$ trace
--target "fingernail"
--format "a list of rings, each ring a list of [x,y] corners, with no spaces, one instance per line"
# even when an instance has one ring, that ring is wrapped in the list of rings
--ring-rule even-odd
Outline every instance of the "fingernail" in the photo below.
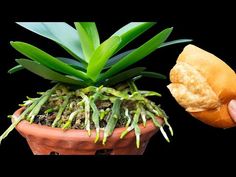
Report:
[[[231,100],[229,104],[229,106],[231,109],[236,111],[236,100]]]
[[[231,100],[228,106],[229,108],[229,112],[233,120],[236,122],[236,100]]]

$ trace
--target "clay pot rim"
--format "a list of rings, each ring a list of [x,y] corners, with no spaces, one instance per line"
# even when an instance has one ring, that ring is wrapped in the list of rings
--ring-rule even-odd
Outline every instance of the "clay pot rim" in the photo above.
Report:
[[[66,139],[69,137],[82,140],[85,139],[95,139],[96,135],[96,131],[95,130],[91,130],[91,136],[88,136],[88,134],[86,130],[74,129],[63,130],[60,128],[54,128],[44,125],[35,124],[31,124],[27,121],[26,120],[22,120],[16,127],[16,128],[23,136],[27,135],[31,135],[41,137],[46,137],[50,136],[50,138],[54,139],[58,139],[58,138],[67,140]],[[141,134],[145,134],[154,130],[155,128],[156,130],[160,129],[154,125],[152,121],[153,120],[147,120],[146,126],[145,128],[142,124],[138,124],[141,131]],[[111,140],[118,134],[121,135],[121,133],[127,128],[123,127],[119,127],[121,128],[115,128],[112,135],[107,138]],[[18,117],[22,112],[25,108],[23,107],[15,111],[13,115],[12,121]],[[135,135],[134,131],[130,131],[124,138],[124,139],[129,138],[135,136]],[[162,118],[156,117],[159,122],[161,126],[164,122]],[[100,140],[102,136],[103,138],[103,131],[100,131]]]

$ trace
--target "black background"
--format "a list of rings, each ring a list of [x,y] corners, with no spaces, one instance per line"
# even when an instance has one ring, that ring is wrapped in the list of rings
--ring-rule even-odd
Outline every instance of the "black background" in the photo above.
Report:
[[[127,49],[137,46],[154,35],[161,30],[167,27],[174,27],[173,32],[169,39],[189,38],[194,40],[192,43],[214,54],[222,59],[227,63],[236,71],[236,64],[235,44],[236,34],[235,19],[236,13],[228,6],[224,6],[219,3],[217,7],[213,5],[205,7],[205,3],[197,6],[196,2],[189,2],[188,7],[179,8],[170,2],[169,6],[144,6],[141,8],[128,8],[118,9],[106,8],[102,10],[98,9],[90,13],[86,12],[80,13],[81,7],[76,10],[76,8],[61,11],[57,8],[56,13],[48,11],[49,8],[27,9],[15,11],[1,15],[2,25],[0,29],[0,49],[1,53],[0,66],[1,99],[0,116],[0,132],[3,132],[10,124],[10,120],[5,117],[13,113],[24,99],[26,95],[30,96],[34,96],[37,91],[43,91],[50,87],[49,82],[42,79],[34,75],[27,71],[22,71],[13,75],[7,74],[7,70],[16,64],[14,59],[22,56],[9,46],[11,40],[28,42],[56,56],[69,56],[62,49],[52,42],[28,31],[19,26],[14,23],[16,21],[66,21],[71,24],[75,21],[96,21],[102,40],[106,39],[110,35],[122,26],[131,21],[158,21],[157,25],[152,28],[141,37],[127,47]],[[61,159],[72,159],[81,162],[80,158],[83,162],[88,163],[95,159],[95,163],[105,162],[108,158],[120,163],[130,163],[139,162],[147,165],[161,163],[166,166],[175,165],[180,165],[182,160],[185,164],[201,161],[197,165],[202,168],[207,168],[207,162],[216,164],[229,163],[231,159],[235,159],[236,141],[236,128],[226,129],[224,130],[210,127],[193,118],[179,106],[170,94],[166,87],[169,81],[147,79],[143,79],[137,83],[140,88],[144,88],[161,92],[163,96],[155,101],[160,103],[170,117],[170,122],[174,130],[174,137],[171,138],[171,142],[167,143],[159,132],[152,138],[143,157],[115,157],[109,158],[99,157],[34,157],[24,139],[15,131],[10,134],[8,138],[3,141],[0,147],[0,155],[2,159],[31,160],[39,161],[44,158],[53,163]],[[180,44],[174,46],[163,48],[155,52],[142,61],[136,64],[136,66],[146,66],[149,70],[159,72],[168,76],[169,71],[174,65],[178,55],[186,44]],[[216,165],[214,169],[209,169],[214,171],[218,166]]]

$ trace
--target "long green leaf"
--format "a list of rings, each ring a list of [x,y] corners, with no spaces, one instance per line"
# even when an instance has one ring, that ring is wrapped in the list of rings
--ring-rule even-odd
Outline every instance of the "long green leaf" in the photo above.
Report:
[[[158,49],[161,44],[168,38],[171,33],[173,29],[174,28],[168,28],[162,31],[151,39],[139,47],[115,64],[99,78],[99,80],[103,80],[106,78],[108,78],[124,69],[133,64],[137,62],[145,57],[157,49]]]
[[[86,74],[84,72],[77,70],[54,57],[36,47],[32,45],[22,42],[11,42],[11,45],[18,51],[29,58],[38,62],[41,64],[46,66],[50,68],[59,72],[60,72],[77,77],[81,79],[86,80],[87,78]]]
[[[180,39],[176,40],[169,41],[162,43],[160,47],[158,48],[160,48],[172,45],[182,43],[190,42],[193,40],[191,39]]]
[[[33,61],[26,59],[17,59],[16,62],[23,66],[26,69],[34,73],[35,74],[40,76],[44,78],[45,79],[62,82],[65,83],[73,84],[83,86],[87,85],[85,84],[81,81],[69,78],[50,69],[34,61]]]
[[[24,69],[24,67],[20,65],[17,65],[15,66],[7,71],[9,72],[7,73],[12,74],[23,69]]]
[[[102,70],[107,61],[114,53],[119,46],[121,41],[120,37],[116,36],[113,36],[102,43],[95,51],[92,57],[91,58],[90,62],[88,65],[87,71],[87,75],[93,80],[95,81]]]
[[[84,61],[84,56],[82,51],[80,39],[78,35],[77,36],[77,31],[72,27],[66,23],[62,22],[17,22],[17,24],[37,34],[47,38],[57,43],[61,46],[69,53],[74,57],[79,60]]]
[[[87,33],[89,37],[93,43],[94,49],[95,49],[100,45],[100,41],[99,34],[97,29],[96,24],[95,22],[80,22],[80,23],[83,27]]]
[[[62,57],[58,57],[56,58],[63,62],[77,69],[84,71],[86,71],[86,69],[84,65],[76,60],[75,60],[68,58]]]
[[[104,68],[104,69],[108,69],[109,68],[120,60],[127,55],[135,50],[136,49],[131,49],[133,50],[129,50],[119,54],[109,59],[106,64]],[[159,48],[160,48],[172,45],[183,43],[191,42],[193,40],[189,39],[177,39],[179,40],[175,40],[162,43]]]
[[[110,78],[106,81],[105,81],[104,85],[106,85],[111,86],[121,82],[132,78],[141,74],[146,68],[144,67],[136,67],[120,73]]]
[[[154,72],[142,71],[144,72],[142,72],[139,74],[145,77],[147,77],[159,79],[166,79],[166,76],[162,74]]]
[[[123,27],[113,34],[113,36],[120,36],[122,40],[121,44],[117,50],[118,51],[124,47],[129,43],[146,31],[154,25],[157,23],[155,22],[131,22]]]
[[[119,54],[109,59],[106,64],[104,68],[102,69],[108,69],[109,68],[120,60],[127,55],[133,51],[134,49],[130,50],[129,50],[125,52]]]
[[[83,51],[83,53],[87,62],[89,63],[89,61],[95,49],[92,37],[90,32],[88,32],[89,25],[86,25],[79,22],[75,22],[75,26],[78,32],[79,37],[80,37],[82,49]]]

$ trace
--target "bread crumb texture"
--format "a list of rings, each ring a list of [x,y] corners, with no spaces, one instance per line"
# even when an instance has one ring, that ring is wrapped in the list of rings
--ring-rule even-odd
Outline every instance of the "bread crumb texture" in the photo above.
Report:
[[[208,83],[206,79],[202,76],[200,72],[192,66],[188,64],[183,62],[177,61],[177,64],[171,69],[170,74],[170,80],[172,83],[167,86],[173,96],[180,105],[186,109],[186,111],[191,112],[198,112],[216,108],[220,107],[220,101],[215,93]]]

